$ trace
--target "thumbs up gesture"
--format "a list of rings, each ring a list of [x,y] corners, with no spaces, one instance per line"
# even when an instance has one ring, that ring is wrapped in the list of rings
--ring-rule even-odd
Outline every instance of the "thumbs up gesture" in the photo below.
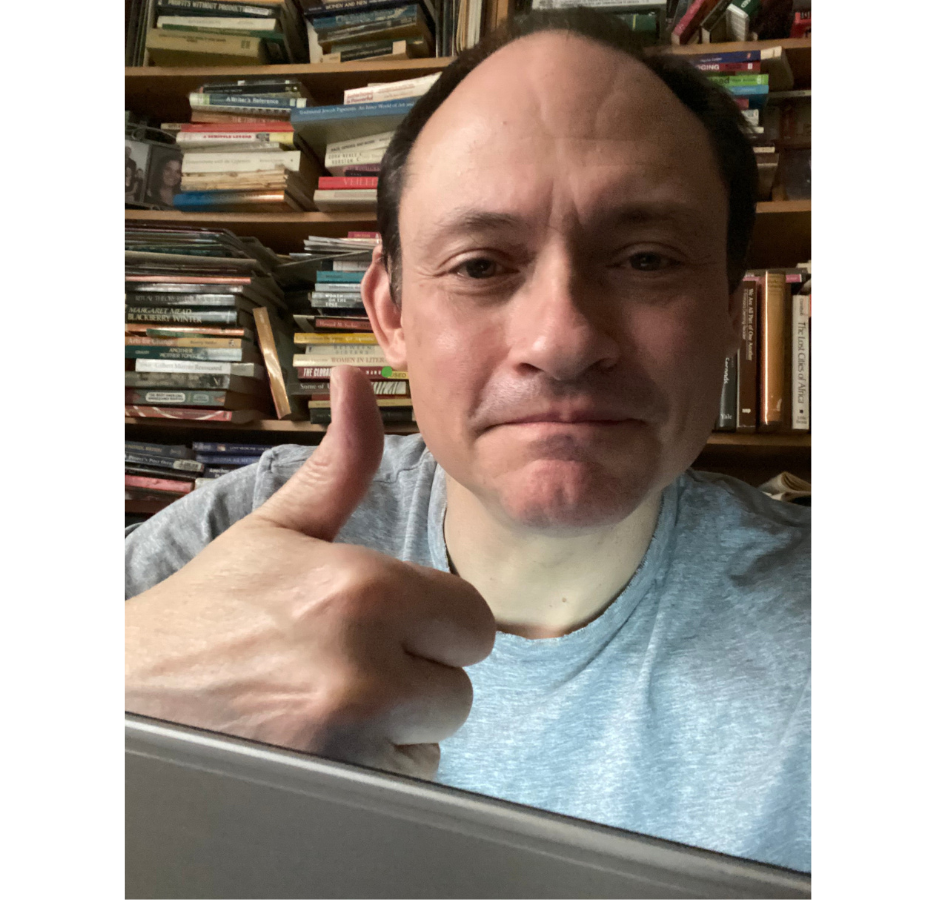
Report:
[[[492,613],[480,594],[460,577],[400,561],[364,547],[331,543],[366,493],[383,455],[383,427],[370,385],[359,370],[341,366],[332,372],[332,424],[317,450],[274,496],[219,536],[177,573],[126,603],[126,707],[128,711],[423,778],[434,777],[439,761],[439,742],[454,733],[467,719],[472,699],[471,683],[463,668],[484,659],[492,650],[496,628]]]

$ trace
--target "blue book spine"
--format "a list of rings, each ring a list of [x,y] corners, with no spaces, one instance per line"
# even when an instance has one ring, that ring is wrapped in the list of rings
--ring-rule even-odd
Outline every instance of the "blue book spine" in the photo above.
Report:
[[[323,6],[305,10],[304,17],[314,26],[317,19],[323,17],[332,17],[339,14],[361,12],[391,7],[399,7],[406,5],[399,0],[344,0],[344,2],[330,3]],[[419,0],[419,4],[427,14],[432,26],[438,26],[438,21],[435,0]]]
[[[192,445],[193,450],[203,453],[224,454],[259,456],[271,448],[266,445],[260,445],[237,443],[199,442],[193,442]]]
[[[218,190],[216,191],[184,191],[174,196],[173,201],[175,208],[182,210],[206,210],[233,202],[243,202],[245,193],[251,196],[251,192],[228,190]]]
[[[417,17],[419,7],[415,5],[396,7],[380,10],[374,10],[362,13],[319,17],[314,20],[314,30],[321,36],[327,36],[326,32],[347,27],[376,24],[384,25],[401,23],[405,23]]]
[[[750,51],[738,51],[722,53],[705,54],[697,56],[690,57],[689,61],[694,65],[705,63],[716,63],[720,64],[750,62],[755,62],[760,61],[761,55],[760,50],[754,50]]]
[[[211,466],[222,465],[238,466],[239,467],[250,465],[258,461],[260,456],[235,456],[224,454],[199,453],[195,455],[197,461]]]
[[[307,123],[396,115],[405,115],[412,107],[418,98],[413,97],[373,103],[311,107],[293,110],[290,117],[294,126]]]
[[[316,284],[323,283],[362,283],[365,272],[323,271],[319,271],[316,275]]]
[[[125,452],[145,454],[162,457],[166,459],[193,459],[194,457],[192,450],[184,445],[164,445],[129,441],[125,441]]]
[[[194,96],[209,98],[206,105],[215,106],[250,107],[260,109],[284,109],[303,108],[306,102],[305,98],[286,98],[252,97],[248,95],[234,95],[214,93],[199,93]],[[196,108],[202,105],[197,102],[191,104]]]
[[[765,97],[768,93],[769,89],[768,85],[726,85],[722,87],[735,96],[750,97]]]

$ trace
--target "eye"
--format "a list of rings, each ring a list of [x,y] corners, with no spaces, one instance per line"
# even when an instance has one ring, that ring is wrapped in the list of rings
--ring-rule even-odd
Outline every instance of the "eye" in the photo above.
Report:
[[[630,255],[626,261],[632,269],[643,272],[656,272],[671,268],[678,264],[676,260],[661,253],[650,251],[645,251]]]
[[[471,279],[478,280],[490,278],[503,272],[503,267],[498,263],[492,259],[481,257],[466,260],[457,266],[454,270],[456,274],[462,274]]]

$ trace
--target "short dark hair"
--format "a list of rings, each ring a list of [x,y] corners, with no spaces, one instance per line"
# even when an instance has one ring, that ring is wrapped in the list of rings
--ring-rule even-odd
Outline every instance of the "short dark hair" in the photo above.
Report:
[[[510,19],[448,65],[427,93],[419,98],[396,131],[382,160],[377,198],[377,225],[382,244],[382,258],[391,280],[391,292],[396,303],[401,301],[401,249],[399,227],[399,211],[410,151],[427,121],[471,71],[491,55],[519,38],[542,32],[564,31],[590,39],[639,60],[665,83],[682,104],[695,114],[708,133],[728,195],[727,271],[730,290],[734,291],[742,280],[756,213],[757,167],[745,118],[731,96],[688,63],[673,54],[646,53],[627,25],[615,16],[583,7],[569,10],[535,12]]]

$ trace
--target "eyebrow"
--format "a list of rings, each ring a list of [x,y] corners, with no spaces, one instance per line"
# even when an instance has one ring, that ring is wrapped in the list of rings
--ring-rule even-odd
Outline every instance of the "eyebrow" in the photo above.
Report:
[[[654,224],[673,225],[679,228],[695,231],[705,229],[705,224],[700,211],[684,203],[639,201],[624,204],[611,208],[596,217],[595,224],[601,228],[619,228]],[[435,231],[437,236],[479,231],[515,231],[527,229],[528,224],[523,217],[505,212],[500,212],[469,207],[459,207],[447,214],[437,225]]]

